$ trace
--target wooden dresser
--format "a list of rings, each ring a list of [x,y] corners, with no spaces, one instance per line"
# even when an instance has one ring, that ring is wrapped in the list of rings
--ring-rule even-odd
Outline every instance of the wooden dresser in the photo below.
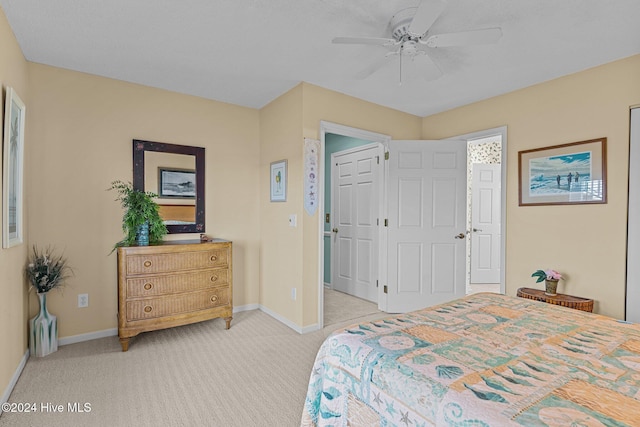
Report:
[[[130,339],[142,332],[150,331],[188,324],[220,317],[226,319],[226,328],[229,329],[232,318],[232,242],[216,239],[211,242],[189,241],[168,241],[158,245],[123,247],[118,248],[118,332],[123,351],[127,351]]]

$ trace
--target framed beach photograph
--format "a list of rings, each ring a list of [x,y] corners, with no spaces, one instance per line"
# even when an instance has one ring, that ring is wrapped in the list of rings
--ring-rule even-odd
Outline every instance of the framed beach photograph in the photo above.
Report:
[[[158,170],[158,194],[160,198],[172,198],[195,199],[196,195],[196,174],[195,170],[189,169],[183,169],[159,167]]]
[[[606,180],[606,146],[607,138],[589,140],[522,151],[518,152],[519,182],[519,206],[528,206],[607,203]]]
[[[23,243],[23,226],[22,222],[23,212],[23,161],[24,149],[25,105],[16,93],[11,87],[6,87],[6,96],[4,122],[3,149],[3,186],[2,191],[3,199],[3,211],[2,240],[3,248],[7,248]]]
[[[282,202],[286,201],[287,173],[287,160],[282,160],[271,163],[270,168],[270,202]]]

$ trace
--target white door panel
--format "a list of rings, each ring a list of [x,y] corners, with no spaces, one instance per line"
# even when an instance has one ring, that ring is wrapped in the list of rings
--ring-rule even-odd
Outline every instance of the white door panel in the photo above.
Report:
[[[381,168],[379,161],[381,150],[381,144],[372,144],[332,154],[332,185],[334,189],[332,203],[332,228],[334,236],[334,270],[337,274],[333,274],[332,281],[334,289],[377,303],[378,299],[376,284],[378,277],[378,221],[380,205],[379,190],[381,183]]]
[[[484,283],[500,283],[500,273],[501,211],[501,164],[474,164],[472,168],[472,199],[471,222],[471,275],[470,282],[475,284]]]
[[[415,310],[463,296],[465,292],[465,238],[455,238],[461,233],[465,237],[466,199],[466,141],[450,141],[392,141],[389,147],[388,174],[387,187],[388,211],[386,283],[387,289],[385,309],[390,312],[404,312]]]

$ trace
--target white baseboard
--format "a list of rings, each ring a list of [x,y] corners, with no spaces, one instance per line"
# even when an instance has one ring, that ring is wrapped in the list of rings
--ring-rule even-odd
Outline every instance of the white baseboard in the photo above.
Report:
[[[277,320],[299,333],[302,333],[302,329],[301,327],[282,316],[264,306],[260,305],[259,309],[272,317]]]
[[[3,404],[7,402],[24,368],[29,357],[29,349],[27,349],[22,358],[18,366],[4,392],[0,401],[0,404]],[[2,412],[0,409],[0,415]]]
[[[113,336],[117,336],[118,332],[117,328],[110,329],[99,331],[82,334],[61,338],[57,341],[59,345],[68,345],[91,340]]]
[[[108,337],[113,336],[117,336],[118,332],[117,328],[110,329],[99,331],[82,334],[60,338],[58,341],[58,346],[66,345],[78,343],[86,341]],[[257,304],[249,304],[247,305],[234,307],[233,310],[234,313],[239,312],[259,309],[261,305]]]
[[[273,311],[261,305],[260,304],[259,309],[292,329],[300,334],[304,334],[315,331],[320,329],[318,325],[316,324],[309,326],[305,327],[301,327]]]
[[[233,309],[233,313],[241,312],[245,311],[249,311],[253,310],[260,309],[260,305],[258,304],[246,304],[248,305],[239,306],[235,306]]]

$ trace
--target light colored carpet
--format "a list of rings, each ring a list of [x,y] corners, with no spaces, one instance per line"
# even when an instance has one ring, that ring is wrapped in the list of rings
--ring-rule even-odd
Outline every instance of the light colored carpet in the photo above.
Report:
[[[324,288],[324,326],[329,326],[343,323],[354,319],[358,319],[367,316],[373,316],[383,314],[387,314],[377,310],[377,304],[334,290]]]
[[[57,352],[42,358],[30,358],[8,401],[36,403],[37,413],[5,413],[0,416],[0,426],[110,426],[295,426],[299,424],[312,365],[319,347],[328,334],[340,326],[366,320],[371,317],[381,317],[385,313],[367,313],[359,319],[351,316],[363,314],[350,304],[344,318],[332,317],[333,325],[312,333],[301,335],[259,310],[235,313],[230,330],[224,330],[224,320],[218,319],[171,329],[141,334],[132,340],[129,351],[123,354],[117,336],[60,347]],[[68,411],[68,403],[90,403],[90,412],[72,413]],[[64,412],[42,412],[42,404],[64,405]],[[343,295],[334,295],[337,301]]]

